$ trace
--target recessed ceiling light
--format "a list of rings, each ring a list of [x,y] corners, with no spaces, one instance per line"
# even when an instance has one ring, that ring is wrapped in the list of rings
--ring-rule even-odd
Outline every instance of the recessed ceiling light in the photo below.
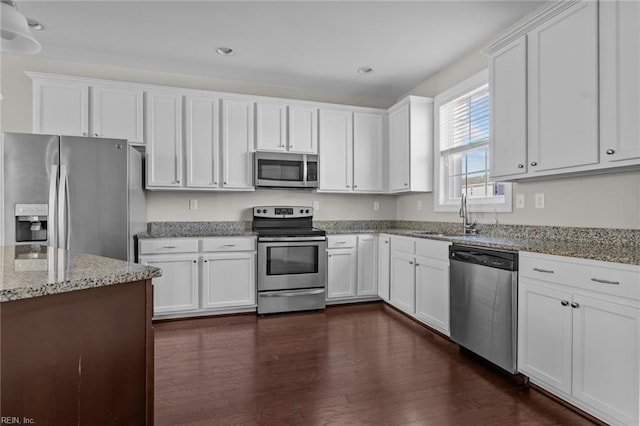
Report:
[[[233,49],[228,47],[220,47],[216,50],[218,54],[225,56],[231,56],[235,53]]]
[[[357,72],[360,74],[364,74],[363,75],[372,73],[373,72],[373,68],[369,66],[365,66],[358,68]]]

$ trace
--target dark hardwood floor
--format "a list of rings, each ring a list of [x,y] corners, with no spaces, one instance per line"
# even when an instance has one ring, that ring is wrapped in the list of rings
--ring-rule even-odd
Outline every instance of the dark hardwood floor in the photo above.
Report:
[[[245,315],[155,323],[155,425],[364,425],[573,425],[592,424],[586,419],[536,391],[520,385],[470,355],[460,352],[457,345],[417,324],[382,303],[327,308],[324,312],[295,313],[260,317]]]

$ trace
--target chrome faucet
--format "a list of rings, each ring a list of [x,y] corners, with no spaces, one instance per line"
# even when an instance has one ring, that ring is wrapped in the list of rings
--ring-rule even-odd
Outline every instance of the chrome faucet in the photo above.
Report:
[[[469,221],[467,207],[467,196],[463,192],[461,199],[461,207],[459,211],[459,215],[463,220],[463,230],[464,234],[476,234],[477,232],[476,226],[478,222],[474,221],[471,224]]]

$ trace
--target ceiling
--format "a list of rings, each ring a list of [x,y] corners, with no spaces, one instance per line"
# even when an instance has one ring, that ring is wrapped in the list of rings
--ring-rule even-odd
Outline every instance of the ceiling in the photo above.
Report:
[[[18,7],[25,15],[40,22],[45,29],[33,33],[43,46],[39,57],[66,61],[125,67],[244,81],[350,95],[397,99],[438,71],[465,55],[480,48],[495,35],[542,4],[543,0],[527,1],[450,1],[114,1],[44,1],[18,0]],[[220,56],[215,49],[222,46],[231,47],[236,53],[232,56]],[[366,75],[357,74],[357,68],[371,66],[375,71]]]

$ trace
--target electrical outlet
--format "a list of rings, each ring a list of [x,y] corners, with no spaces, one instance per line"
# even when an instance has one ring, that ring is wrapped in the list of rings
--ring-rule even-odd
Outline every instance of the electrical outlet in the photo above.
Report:
[[[417,202],[417,210],[421,210],[422,208],[422,202],[423,201],[419,200]]]
[[[194,199],[195,200],[189,200],[189,209],[192,210],[197,210],[198,208],[198,200]]]
[[[516,208],[517,208],[521,209],[525,207],[525,198],[524,194],[517,194],[516,197]]]
[[[545,206],[544,193],[536,193],[535,196],[535,208],[544,208]]]
[[[319,201],[313,201],[313,209],[317,211],[318,210],[320,210],[320,206]]]
[[[380,205],[378,201],[374,201],[373,203],[373,207],[374,211],[378,211],[380,209]]]

